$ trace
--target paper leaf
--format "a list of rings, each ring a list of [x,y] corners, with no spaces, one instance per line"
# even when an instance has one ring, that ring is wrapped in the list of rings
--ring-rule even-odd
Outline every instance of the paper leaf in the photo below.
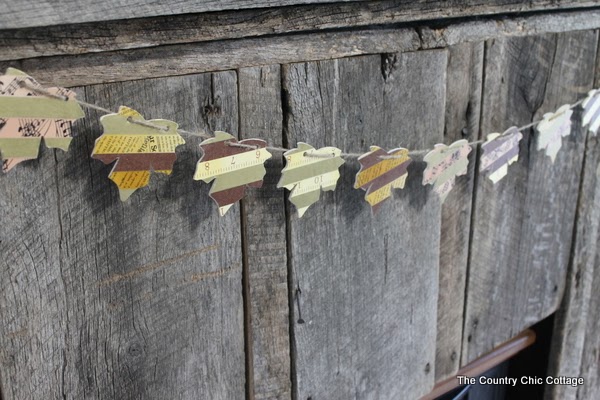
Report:
[[[258,147],[257,149],[230,146],[226,143],[238,143],[237,139],[226,132],[216,131],[215,137],[204,141],[200,145],[204,153],[197,165],[193,180],[202,180],[207,183],[215,180],[209,192],[210,196],[219,206],[219,212],[222,217],[235,202],[243,198],[246,187],[261,188],[266,170],[263,163],[272,156],[266,149],[267,142],[259,139],[247,139],[239,141],[239,143]]]
[[[588,126],[588,130],[592,133],[593,136],[596,136],[600,127],[600,90],[595,89],[588,92],[588,95],[582,104],[583,112],[582,122],[582,126]]]
[[[573,112],[570,108],[570,105],[567,104],[562,106],[554,113],[548,113],[544,114],[543,119],[537,126],[537,130],[539,134],[537,140],[537,149],[540,150],[545,149],[546,155],[548,155],[554,164],[556,156],[562,145],[562,137],[568,136],[570,134],[571,124],[571,117]]]
[[[428,164],[423,174],[423,185],[429,184],[433,184],[433,189],[440,197],[442,204],[454,185],[456,176],[467,174],[468,156],[472,149],[465,139],[454,142],[449,146],[442,144],[436,144],[433,150],[428,153],[423,159]]]
[[[4,75],[0,76],[0,152],[3,160],[2,167],[3,171],[7,172],[20,162],[38,157],[40,144],[43,137],[46,147],[51,148],[58,148],[67,151],[72,138],[72,123],[85,115],[77,102],[51,98],[40,95],[21,85],[25,83],[31,87],[43,89],[41,85],[25,73],[9,67]],[[75,98],[75,93],[67,89],[54,87],[45,90],[53,94]]]
[[[105,115],[99,118],[105,132],[96,141],[91,157],[100,160],[106,164],[116,161],[108,177],[118,186],[121,201],[126,201],[134,191],[149,184],[151,171],[170,175],[176,158],[175,150],[177,146],[186,143],[177,131],[178,124],[171,121],[160,119],[146,121],[152,124],[168,128],[166,131],[129,122],[128,118],[139,121],[145,121],[142,115],[130,108],[122,106],[117,114]]]
[[[361,168],[357,174],[354,186],[356,189],[360,188],[366,191],[365,199],[371,206],[374,213],[379,209],[382,203],[392,195],[392,189],[399,188],[404,188],[407,175],[407,166],[413,161],[409,158],[407,149],[401,148],[394,149],[387,152],[383,149],[377,146],[370,146],[370,152],[366,153],[358,158]],[[382,159],[383,156],[394,156],[398,158]]]
[[[487,141],[482,144],[483,153],[480,160],[480,172],[489,171],[488,178],[495,184],[507,175],[508,166],[518,160],[519,152],[519,143],[523,136],[517,127],[511,127],[502,134],[494,133],[487,135]]]
[[[286,166],[282,171],[282,175],[278,183],[277,187],[284,187],[291,191],[289,198],[292,203],[296,206],[299,217],[302,217],[308,208],[320,199],[320,190],[327,191],[334,190],[340,175],[338,168],[345,162],[340,156],[342,151],[334,147],[325,147],[318,149],[300,141],[297,148],[285,152]],[[307,154],[328,156],[330,157],[314,157],[306,156]]]

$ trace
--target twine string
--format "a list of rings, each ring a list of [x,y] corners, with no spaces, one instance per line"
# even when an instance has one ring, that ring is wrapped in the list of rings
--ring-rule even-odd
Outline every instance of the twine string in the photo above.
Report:
[[[107,114],[113,114],[113,111],[97,105],[63,95],[52,93],[43,88],[35,87],[24,81],[19,81],[19,85],[35,93],[51,98],[63,101],[73,101],[84,107],[98,111]],[[137,124],[164,132],[169,131],[170,127],[154,124],[147,121],[133,119],[131,116],[126,119],[130,123]],[[177,132],[183,135],[192,136],[208,139],[215,137],[203,131],[201,132],[193,132],[177,128]],[[548,119],[550,121],[564,114],[567,110],[571,110],[582,104],[586,98],[583,98],[578,101],[570,105],[569,108],[553,115]],[[234,142],[226,142],[225,144],[232,147],[244,148],[256,150],[262,147],[258,146]],[[311,153],[305,152],[303,156],[311,158],[335,158],[336,154]],[[348,153],[342,152],[338,157],[349,159],[356,159],[367,153]],[[425,155],[433,149],[422,149],[408,151],[408,156],[418,156]],[[520,132],[536,126],[545,119],[543,118],[515,129]],[[293,149],[279,147],[265,146],[267,150],[279,152],[286,152]],[[379,156],[379,159],[389,160],[390,159],[401,159],[406,157],[406,155],[387,155],[383,156]],[[469,142],[466,144],[473,147],[486,142],[486,140],[481,139]],[[495,138],[495,140],[511,134],[510,129]]]

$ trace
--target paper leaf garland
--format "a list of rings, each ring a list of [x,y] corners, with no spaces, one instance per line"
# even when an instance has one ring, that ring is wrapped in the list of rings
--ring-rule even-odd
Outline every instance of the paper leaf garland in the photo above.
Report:
[[[423,174],[423,185],[429,184],[433,184],[433,189],[440,197],[442,204],[448,194],[454,186],[456,177],[467,173],[468,160],[467,156],[472,150],[467,140],[460,140],[453,143],[449,146],[442,144],[436,144],[433,150],[424,157],[424,161],[428,164]]]
[[[155,125],[169,128],[166,131],[129,122],[128,118],[139,121],[145,121],[138,112],[130,108],[122,106],[117,114],[104,115],[99,119],[105,131],[96,141],[91,157],[100,160],[106,164],[116,161],[108,177],[118,186],[121,201],[126,201],[134,191],[149,184],[151,171],[170,175],[176,158],[175,150],[177,146],[186,143],[177,131],[178,124],[171,121],[160,119],[146,121]]]
[[[573,112],[570,108],[570,105],[567,104],[562,106],[554,113],[548,113],[544,114],[543,119],[537,126],[537,130],[539,134],[537,140],[537,149],[540,150],[544,149],[546,154],[550,157],[553,163],[554,163],[556,156],[562,145],[562,137],[568,136],[570,134],[571,124],[571,117]]]
[[[593,136],[596,136],[600,127],[600,90],[596,89],[589,92],[587,97],[582,104],[583,109],[582,126],[588,126],[588,130],[592,133]]]
[[[488,178],[495,184],[507,175],[508,166],[518,160],[519,152],[519,143],[523,136],[517,127],[512,127],[502,134],[494,133],[487,135],[487,141],[482,144],[483,153],[480,160],[480,172],[489,171]]]
[[[85,115],[79,104],[73,101],[65,101],[40,95],[23,86],[23,83],[35,88],[43,88],[40,84],[23,72],[13,68],[8,68],[5,75],[0,76],[0,152],[3,160],[2,167],[3,171],[7,172],[20,162],[38,157],[39,149],[42,138],[48,148],[58,148],[67,151],[72,138],[72,123],[77,119],[81,118]],[[54,87],[45,90],[53,94],[75,98],[75,93],[67,89]]]
[[[238,142],[242,144],[258,147],[255,149],[231,146],[226,143],[237,143],[237,139],[226,132],[216,131],[215,137],[204,141],[200,145],[204,153],[197,165],[193,180],[202,180],[207,183],[216,180],[209,191],[210,197],[219,205],[219,212],[222,217],[234,203],[243,198],[246,186],[258,188],[262,186],[266,170],[263,163],[272,156],[266,149],[267,142],[259,139],[246,139]]]
[[[345,162],[340,156],[342,154],[340,149],[333,147],[323,147],[318,150],[306,143],[299,142],[297,148],[285,152],[286,166],[282,171],[282,175],[278,183],[277,187],[284,187],[291,191],[289,199],[296,207],[299,217],[302,217],[311,204],[313,204],[319,200],[321,190],[326,191],[334,190],[340,175],[338,168]],[[306,155],[319,155],[324,157],[311,157]]]
[[[407,168],[412,160],[408,156],[408,150],[403,148],[394,149],[387,152],[383,149],[377,146],[370,146],[370,152],[363,155],[358,158],[361,168],[357,174],[354,186],[356,189],[360,188],[366,191],[365,199],[371,206],[373,212],[375,213],[386,199],[390,198],[392,194],[392,189],[399,188],[404,188],[407,175]],[[391,156],[397,157],[385,159],[380,157]]]

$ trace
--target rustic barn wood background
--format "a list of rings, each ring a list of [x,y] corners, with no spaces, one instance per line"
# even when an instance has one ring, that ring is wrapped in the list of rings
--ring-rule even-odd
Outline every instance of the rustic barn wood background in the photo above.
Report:
[[[301,220],[276,185],[283,163],[278,155],[268,162],[264,188],[250,190],[242,202],[220,218],[208,194],[209,186],[192,180],[201,140],[191,137],[179,150],[173,176],[153,175],[150,185],[122,204],[108,175],[111,167],[89,158],[95,139],[102,134],[97,111],[87,110],[68,153],[42,148],[39,160],[26,162],[0,178],[0,399],[415,399],[429,392],[434,384],[550,314],[556,313],[549,374],[583,376],[587,384],[578,388],[559,386],[546,388],[546,399],[595,399],[600,397],[600,255],[596,247],[600,237],[600,143],[576,122],[554,164],[536,148],[532,131],[524,132],[519,162],[510,167],[510,174],[495,186],[477,171],[478,150],[473,151],[468,175],[461,177],[443,206],[421,179],[422,161],[411,164],[407,185],[373,217],[361,191],[352,188],[358,163],[346,162],[336,191],[325,193]],[[499,1],[349,1],[273,0],[181,1],[172,6],[146,0],[138,3],[81,1],[10,3],[0,17],[0,68],[19,67],[47,85],[72,86],[81,99],[115,110],[123,104],[141,111],[145,117],[175,120],[186,130],[225,130],[241,138],[260,137],[274,145],[293,146],[299,141],[363,152],[370,146],[425,148],[463,138],[474,140],[514,125],[524,125],[565,103],[574,102],[600,83],[599,39],[600,2],[559,0]]]

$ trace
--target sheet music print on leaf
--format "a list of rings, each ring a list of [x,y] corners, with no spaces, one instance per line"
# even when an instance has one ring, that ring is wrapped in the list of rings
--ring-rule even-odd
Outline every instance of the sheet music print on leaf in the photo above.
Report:
[[[517,127],[511,127],[502,134],[494,133],[487,135],[487,141],[482,144],[483,153],[480,160],[480,172],[489,171],[488,178],[495,184],[507,175],[508,166],[518,160],[519,152],[519,143],[524,137]]]
[[[537,126],[538,135],[537,142],[537,149],[540,150],[544,149],[546,154],[550,157],[553,163],[554,163],[556,156],[562,145],[562,137],[565,137],[569,135],[571,130],[571,118],[573,111],[568,104],[567,104],[560,107],[556,112],[544,114],[543,119]]]
[[[8,68],[5,74],[0,77],[0,152],[3,161],[2,166],[3,171],[7,172],[20,162],[38,157],[40,144],[43,139],[47,148],[57,148],[67,151],[72,139],[72,123],[85,115],[80,105],[73,101],[65,101],[40,95],[23,86],[23,83],[35,88],[43,88],[38,82],[23,72],[13,68]],[[51,93],[67,97],[71,99],[75,98],[75,93],[67,89],[52,87],[45,90]]]
[[[202,180],[207,183],[214,181],[209,193],[210,197],[216,202],[219,208],[219,213],[222,217],[233,204],[243,198],[246,187],[260,188],[263,183],[263,179],[266,172],[264,162],[273,156],[266,149],[267,143],[259,139],[247,139],[238,142],[241,144],[256,146],[257,149],[229,146],[228,143],[238,143],[235,137],[225,132],[215,131],[215,137],[202,142],[200,146],[204,154],[198,162],[194,176],[194,180]]]
[[[170,175],[176,158],[175,151],[176,147],[185,143],[184,139],[177,132],[178,124],[171,121],[160,119],[146,121],[155,125],[169,128],[166,132],[158,129],[129,122],[128,118],[140,121],[145,121],[142,115],[130,108],[121,106],[118,113],[105,115],[99,118],[105,132],[96,141],[91,157],[100,160],[106,164],[116,161],[108,177],[118,186],[121,201],[126,201],[134,191],[149,184],[151,171]]]
[[[384,201],[391,197],[393,188],[404,188],[407,175],[407,166],[413,161],[409,158],[407,149],[401,148],[394,149],[387,152],[383,149],[377,146],[371,146],[370,151],[366,153],[358,158],[361,168],[357,174],[354,186],[356,189],[360,188],[366,191],[365,199],[371,206],[373,213],[377,212]],[[380,158],[386,156],[393,156],[397,158]]]
[[[588,92],[588,95],[582,104],[583,111],[582,122],[582,126],[587,126],[589,131],[591,132],[593,136],[596,136],[600,127],[600,89],[595,89]]]
[[[427,163],[427,167],[424,171],[423,176],[423,185],[432,184],[434,192],[438,194],[442,203],[444,202],[448,194],[454,186],[456,176],[467,174],[468,156],[472,149],[465,139],[454,142],[449,146],[442,144],[436,144],[433,149],[424,157],[424,161]]]
[[[298,216],[302,217],[308,208],[313,204],[319,200],[321,190],[326,191],[335,190],[337,182],[340,176],[339,168],[345,161],[340,157],[341,153],[340,149],[333,147],[325,147],[317,149],[310,145],[302,142],[298,142],[298,147],[284,153],[286,163],[285,167],[282,171],[282,175],[277,185],[278,188],[283,187],[291,191],[289,199],[295,206],[298,212]],[[306,154],[314,154],[330,157],[307,157]]]

